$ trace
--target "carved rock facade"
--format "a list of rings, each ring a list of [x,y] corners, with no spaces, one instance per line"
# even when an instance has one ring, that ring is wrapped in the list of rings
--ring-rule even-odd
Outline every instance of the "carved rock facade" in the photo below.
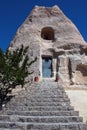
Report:
[[[23,44],[25,46],[29,46],[29,54],[30,60],[35,59],[33,58],[37,57],[37,62],[34,63],[31,68],[31,71],[35,71],[31,77],[32,78],[38,77],[39,79],[48,78],[52,78],[56,79],[56,77],[58,77],[60,81],[67,84],[67,85],[72,84],[79,84],[84,85],[82,84],[87,84],[87,74],[86,72],[87,68],[86,64],[87,58],[87,46],[80,33],[73,23],[67,18],[59,8],[58,6],[48,7],[43,7],[35,6],[34,8],[24,22],[18,29],[15,36],[10,45],[9,49],[14,49],[18,47]]]

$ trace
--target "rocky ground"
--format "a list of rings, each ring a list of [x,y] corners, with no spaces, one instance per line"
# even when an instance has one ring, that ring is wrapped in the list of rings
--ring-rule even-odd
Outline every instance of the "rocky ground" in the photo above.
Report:
[[[77,89],[69,89],[69,88],[65,90],[67,94],[70,99],[72,107],[73,105],[76,111],[77,110],[78,110],[81,117],[82,116],[83,117],[83,121],[86,122],[87,122],[87,90]]]

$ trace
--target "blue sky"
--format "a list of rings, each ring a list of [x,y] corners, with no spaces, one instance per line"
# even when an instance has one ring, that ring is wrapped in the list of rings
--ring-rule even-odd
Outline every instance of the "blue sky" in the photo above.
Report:
[[[25,19],[29,14],[32,9],[35,5],[46,6],[50,6],[50,7],[54,5],[58,5],[60,7],[67,17],[71,19],[77,27],[85,40],[86,42],[87,40],[87,0],[0,0],[0,48],[1,48],[5,51],[8,47],[16,32],[18,28],[23,22]]]

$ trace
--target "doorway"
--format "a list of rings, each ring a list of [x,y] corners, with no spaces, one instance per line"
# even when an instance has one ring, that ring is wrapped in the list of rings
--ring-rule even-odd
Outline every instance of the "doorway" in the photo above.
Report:
[[[45,78],[51,78],[52,76],[52,58],[50,57],[42,57],[42,76]]]

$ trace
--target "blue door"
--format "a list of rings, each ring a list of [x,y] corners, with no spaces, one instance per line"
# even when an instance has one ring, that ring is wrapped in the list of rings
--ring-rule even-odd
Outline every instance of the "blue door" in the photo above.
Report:
[[[48,77],[46,78],[52,77],[52,59],[50,58],[42,58],[42,73],[43,77]]]

